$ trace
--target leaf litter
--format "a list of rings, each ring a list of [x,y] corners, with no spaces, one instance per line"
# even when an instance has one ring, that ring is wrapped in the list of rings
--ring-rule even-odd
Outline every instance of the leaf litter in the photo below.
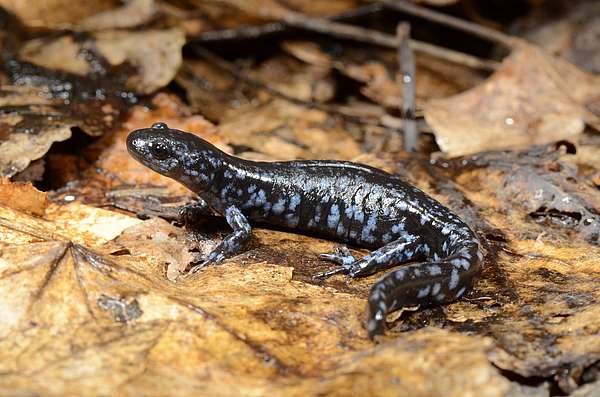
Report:
[[[160,11],[169,16],[166,26],[152,25],[159,2],[134,1],[119,9],[101,3],[82,23],[73,17],[72,27],[91,34],[82,42],[71,35],[21,43],[14,74],[3,75],[0,149],[13,147],[12,156],[0,156],[3,175],[17,179],[40,166],[50,170],[56,141],[76,139],[78,128],[93,139],[77,150],[90,164],[73,173],[77,179],[46,195],[30,185],[3,180],[0,189],[0,386],[13,395],[395,395],[408,392],[412,395],[547,396],[558,392],[584,396],[597,390],[597,368],[600,361],[598,210],[596,138],[586,125],[597,127],[597,77],[529,45],[518,45],[490,77],[444,61],[417,56],[418,102],[429,128],[419,155],[385,149],[401,127],[402,116],[395,111],[402,101],[392,52],[368,48],[366,57],[346,42],[334,48],[303,41],[285,41],[276,53],[253,60],[233,61],[234,70],[207,59],[179,58],[184,31],[197,33],[244,28],[240,23],[287,15],[280,5],[267,12],[252,14],[250,6],[227,1],[228,7],[198,5],[210,22],[160,2]],[[334,242],[256,227],[246,252],[191,277],[184,273],[228,233],[225,222],[206,218],[194,234],[162,218],[139,219],[136,215],[176,213],[178,206],[195,198],[192,193],[132,161],[123,144],[129,131],[158,121],[199,134],[230,153],[254,159],[330,158],[366,162],[399,174],[452,208],[472,225],[485,243],[485,271],[465,299],[443,307],[407,311],[388,319],[388,333],[373,345],[364,330],[365,297],[378,275],[351,281],[339,275],[322,282],[312,277],[329,267],[317,255],[335,248]],[[293,9],[308,16],[324,13],[320,5],[295,0]],[[185,92],[190,105],[163,91],[173,78]],[[329,17],[357,6],[352,1],[340,1],[327,8]],[[68,90],[56,88],[68,81],[87,83]],[[97,44],[92,57],[81,61],[91,42]],[[18,141],[29,130],[40,140]],[[123,23],[134,9],[139,19]],[[137,32],[113,30],[142,25]],[[264,12],[269,3],[255,2]],[[572,141],[553,146],[559,138]],[[60,165],[75,157],[63,156]]]

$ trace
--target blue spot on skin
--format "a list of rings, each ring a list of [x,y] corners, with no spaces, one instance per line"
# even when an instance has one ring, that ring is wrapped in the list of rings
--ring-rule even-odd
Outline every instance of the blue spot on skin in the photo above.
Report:
[[[392,233],[396,234],[400,232],[405,230],[404,225],[403,223],[399,223],[392,226]]]
[[[451,277],[448,285],[450,290],[451,290],[455,289],[458,285],[459,279],[458,271],[455,269],[453,269],[451,273]]]
[[[377,224],[377,220],[375,216],[376,215],[371,215],[367,221],[367,224],[363,227],[361,235],[361,239],[366,242],[371,243],[375,241],[375,238],[372,232],[375,231]]]
[[[431,265],[428,267],[429,273],[432,276],[436,276],[441,274],[441,270],[440,266],[436,265]]]
[[[299,217],[293,214],[287,214],[286,217],[286,224],[290,227],[294,227],[298,226],[299,221]]]
[[[354,211],[355,206],[350,206],[345,209],[345,214],[347,218],[352,219],[353,219]]]
[[[336,228],[338,223],[339,223],[340,217],[339,208],[337,204],[333,204],[331,207],[329,216],[327,218],[327,224],[330,229],[334,229]]]
[[[360,223],[362,224],[364,221],[364,213],[361,211],[357,211],[355,214],[354,218]]]
[[[430,289],[431,291],[431,286],[429,285],[423,288],[418,291],[417,298],[423,298],[428,295],[429,295]]]
[[[292,211],[295,211],[296,207],[301,203],[301,199],[300,195],[296,193],[290,199],[289,209]]]
[[[275,214],[279,214],[283,213],[285,209],[285,205],[286,201],[283,199],[279,199],[272,207],[272,212]]]
[[[463,268],[464,270],[468,270],[470,266],[470,262],[467,260],[463,258],[457,258],[453,260],[452,259],[452,264],[456,267]]]
[[[254,201],[256,206],[261,206],[266,203],[266,195],[265,191],[261,189],[262,190],[259,190]]]
[[[397,270],[394,274],[394,278],[395,276],[396,280],[401,281],[404,279],[405,275],[405,270],[403,269],[399,270]]]
[[[229,187],[225,186],[227,187],[225,187],[221,190],[220,195],[221,199],[225,199],[228,193]]]

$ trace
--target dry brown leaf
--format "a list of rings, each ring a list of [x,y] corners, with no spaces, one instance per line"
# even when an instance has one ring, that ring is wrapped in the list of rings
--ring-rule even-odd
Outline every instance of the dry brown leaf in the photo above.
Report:
[[[326,67],[316,66],[306,66],[288,57],[275,57],[261,64],[260,67],[252,71],[251,75],[258,78],[259,80],[267,83],[285,95],[309,102],[325,102],[332,99],[335,90],[334,86],[334,82],[330,75],[330,69]]]
[[[397,69],[396,60],[392,58],[393,66],[387,66],[389,62],[384,63],[375,59],[364,61],[355,58],[364,57],[364,54],[349,54],[348,59],[333,62],[334,67],[349,77],[365,84],[360,90],[362,94],[376,103],[392,109],[399,109],[402,104],[402,86],[399,82],[401,78],[400,73],[391,72]],[[428,100],[445,97],[456,94],[469,88],[482,80],[479,76],[455,65],[426,56],[419,56],[416,61],[416,102],[418,108],[422,108]]]
[[[228,108],[235,107],[236,105],[245,103],[251,100],[242,90],[243,86],[238,83],[234,77],[227,73],[223,73],[223,70],[203,60],[192,60],[186,59],[179,71],[175,79],[176,83],[185,89],[186,97],[194,111],[201,114],[210,120],[215,122],[219,122]]]
[[[276,99],[264,104],[250,105],[229,111],[220,125],[221,134],[226,137],[232,144],[245,146],[250,148],[254,151],[265,155],[272,160],[311,159],[325,158],[336,159],[350,159],[358,156],[361,152],[358,144],[339,122],[332,122],[329,115],[322,111],[293,104],[288,101]]]
[[[448,98],[431,101],[425,109],[425,118],[434,130],[437,142],[441,149],[450,156],[464,155],[482,151],[506,148],[517,148],[571,138],[582,132],[586,122],[598,126],[600,122],[588,109],[600,96],[600,77],[586,74],[564,60],[551,57],[535,47],[523,45],[514,51],[503,63],[502,67],[483,84],[461,94]]]
[[[414,0],[415,3],[422,3],[429,4],[435,6],[447,6],[458,2],[458,0]]]
[[[510,385],[485,358],[492,347],[491,341],[439,330],[422,330],[378,347],[367,340],[362,325],[364,303],[362,297],[311,284],[293,277],[291,263],[296,267],[317,252],[300,252],[312,238],[257,230],[256,237],[261,248],[174,284],[165,279],[162,260],[154,255],[164,242],[149,238],[125,255],[118,243],[105,244],[107,238],[125,229],[128,217],[75,204],[66,207],[54,206],[42,222],[0,206],[0,233],[5,241],[0,269],[0,303],[4,320],[0,324],[0,386],[13,394],[27,392],[48,395],[188,395],[200,389],[207,395],[280,395],[284,396],[331,395],[387,395],[409,385],[415,396],[466,395],[479,391],[491,396],[504,396]],[[276,247],[277,264],[259,259],[266,248]],[[315,251],[333,247],[331,243],[311,244]],[[168,225],[155,224],[155,234]],[[358,282],[364,292],[368,289],[368,282]],[[111,225],[111,229],[95,228],[102,224]]]
[[[25,169],[31,162],[44,156],[54,142],[64,141],[71,136],[71,127],[75,125],[74,120],[65,120],[57,114],[57,109],[53,106],[56,101],[46,99],[43,90],[27,87],[20,87],[2,86],[2,93],[0,97],[0,105],[13,110],[2,112],[0,116],[0,176],[11,177]]]
[[[157,10],[157,7],[154,0],[130,0],[121,7],[105,11],[88,17],[76,25],[77,30],[90,31],[110,29],[117,29],[130,28],[141,25],[150,21],[154,16]]]
[[[499,255],[488,257],[483,277],[465,299],[437,310],[414,312],[418,326],[412,328],[401,318],[399,327],[409,330],[398,335],[398,326],[392,328],[377,347],[367,340],[363,324],[366,293],[379,275],[349,281],[340,275],[320,284],[311,277],[328,266],[317,259],[317,254],[333,250],[335,243],[299,235],[254,228],[253,239],[244,253],[191,277],[176,277],[194,257],[182,230],[161,221],[144,221],[75,203],[65,206],[51,204],[43,221],[0,206],[0,237],[3,247],[0,275],[0,305],[7,320],[0,323],[0,385],[5,390],[38,392],[44,388],[46,395],[91,394],[99,389],[104,395],[189,394],[200,389],[208,394],[233,395],[247,394],[292,396],[333,395],[390,395],[409,387],[413,395],[519,395],[514,386],[488,362],[523,376],[555,377],[566,391],[578,372],[561,372],[561,368],[585,368],[600,359],[598,282],[600,249],[579,241],[555,242],[521,237],[516,230],[532,229],[517,216],[496,209],[490,188],[474,182],[475,190],[466,190],[467,197],[486,212],[486,220],[501,230],[511,231],[509,247]],[[419,329],[439,312],[447,329]],[[208,234],[199,251],[205,253],[221,238]],[[471,337],[452,330],[470,331]],[[77,369],[78,377],[69,376]]]
[[[120,64],[127,61],[136,67],[138,72],[128,79],[128,87],[138,93],[147,94],[167,85],[175,76],[182,60],[181,50],[185,42],[184,32],[179,29],[170,29],[166,30],[149,30],[138,32],[126,32],[112,31],[100,32],[95,35],[97,48],[113,65]]]
[[[600,3],[593,1],[558,1],[549,6],[534,7],[534,11],[516,22],[511,30],[529,41],[538,45],[547,51],[564,57],[581,68],[593,73],[600,73],[600,43],[597,39],[599,30],[598,19],[600,15]]]
[[[84,76],[92,72],[92,65],[80,55],[88,47],[93,47],[113,66],[121,65],[127,63],[135,67],[135,72],[127,79],[127,88],[141,94],[150,93],[168,84],[176,74],[182,61],[181,49],[185,41],[184,33],[178,29],[146,30],[137,32],[119,31],[114,30],[98,32],[90,35],[90,41],[75,41],[72,36],[64,36],[55,40],[37,39],[24,44],[19,53],[19,58],[46,68],[60,70]]]
[[[109,98],[106,102],[92,101],[83,101],[78,98],[72,98],[72,102],[62,98],[50,99],[50,87],[43,87],[37,88],[29,86],[24,87],[0,86],[0,106],[6,107],[0,116],[0,176],[12,177],[25,170],[31,162],[42,158],[48,151],[53,143],[69,139],[72,134],[71,128],[77,126],[90,135],[101,135],[106,129],[110,129],[117,119],[119,110],[112,106]],[[39,162],[35,164],[43,169],[43,165]]]
[[[283,42],[281,45],[282,49],[306,63],[325,68],[332,68],[333,61],[331,57],[323,51],[317,43],[304,41],[293,41],[289,40]]]
[[[38,159],[45,155],[53,143],[66,140],[71,136],[71,125],[58,125],[57,127],[51,126],[38,130],[37,134],[25,133],[12,133],[4,139],[0,140],[0,175],[10,177],[25,169],[29,165],[32,160]],[[1,121],[6,123],[6,117],[0,117]]]
[[[7,178],[0,178],[0,205],[9,206],[17,210],[38,216],[43,216],[47,205],[47,193],[39,191],[30,183],[11,183]]]
[[[68,0],[0,0],[0,5],[18,16],[26,25],[38,27],[60,28],[80,21],[84,18],[109,9],[119,4],[117,0],[80,0],[76,1]]]

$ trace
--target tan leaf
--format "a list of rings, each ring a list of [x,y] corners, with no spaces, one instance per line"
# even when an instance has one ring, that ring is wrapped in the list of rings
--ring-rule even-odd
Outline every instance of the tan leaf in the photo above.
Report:
[[[598,117],[586,108],[600,97],[600,78],[584,73],[564,60],[552,57],[533,46],[520,46],[503,63],[502,67],[483,84],[463,93],[448,98],[431,101],[425,109],[425,118],[434,130],[439,147],[451,157],[483,151],[504,148],[517,148],[574,137],[582,131],[586,122],[598,126]]]

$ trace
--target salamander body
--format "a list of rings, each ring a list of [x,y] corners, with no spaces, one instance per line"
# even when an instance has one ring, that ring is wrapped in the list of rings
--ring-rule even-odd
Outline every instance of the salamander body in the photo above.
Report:
[[[482,256],[478,239],[466,224],[448,209],[422,191],[393,175],[372,167],[349,162],[327,161],[252,162],[225,153],[195,135],[170,128],[164,123],[156,123],[150,128],[133,131],[127,138],[127,147],[131,155],[146,166],[183,184],[200,196],[201,200],[185,208],[187,215],[211,212],[224,216],[233,230],[207,257],[200,267],[219,262],[242,251],[251,234],[251,222],[259,222],[290,229],[300,233],[315,235],[375,250],[361,259],[355,259],[344,246],[334,253],[320,255],[325,259],[338,263],[339,267],[322,275],[344,273],[352,277],[366,276],[405,262],[411,262],[385,275],[374,284],[369,295],[367,328],[370,338],[383,333],[386,313],[407,306],[443,304],[460,298],[472,285],[481,268]]]

